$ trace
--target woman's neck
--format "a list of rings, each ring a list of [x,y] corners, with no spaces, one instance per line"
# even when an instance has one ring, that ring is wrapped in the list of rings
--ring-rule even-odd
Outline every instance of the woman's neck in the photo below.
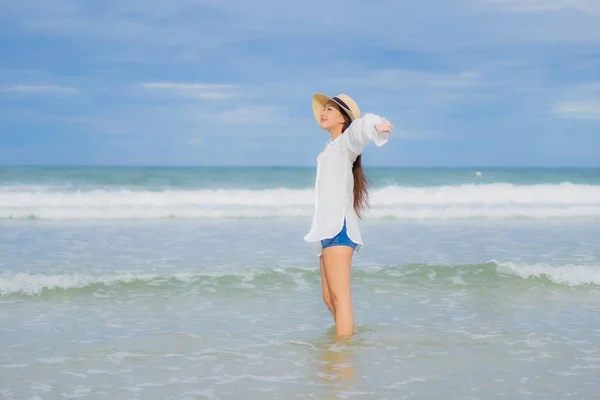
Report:
[[[330,130],[329,132],[331,136],[331,141],[335,140],[338,137],[342,135],[342,133],[341,129],[338,129],[334,130]]]

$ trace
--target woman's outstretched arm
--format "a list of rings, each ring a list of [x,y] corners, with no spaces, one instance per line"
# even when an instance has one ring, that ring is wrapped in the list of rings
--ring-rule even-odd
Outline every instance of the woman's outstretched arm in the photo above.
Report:
[[[388,140],[393,127],[392,123],[377,115],[369,113],[354,120],[343,134],[341,139],[351,154],[355,157],[362,153],[365,147],[371,140],[379,147],[383,146]]]

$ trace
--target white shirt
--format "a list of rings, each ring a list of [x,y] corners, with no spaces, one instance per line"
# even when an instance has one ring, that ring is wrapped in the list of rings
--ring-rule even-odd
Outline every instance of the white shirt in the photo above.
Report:
[[[341,231],[345,218],[348,237],[357,244],[356,251],[358,252],[363,244],[359,226],[359,219],[354,209],[353,193],[354,181],[352,166],[357,157],[372,139],[379,148],[388,141],[389,134],[377,132],[374,126],[383,122],[383,118],[374,114],[367,114],[354,120],[345,132],[334,140],[330,140],[325,148],[319,155],[317,159],[317,170],[315,184],[315,207],[310,232],[303,238],[314,247],[319,256],[322,251],[321,240],[334,237]]]

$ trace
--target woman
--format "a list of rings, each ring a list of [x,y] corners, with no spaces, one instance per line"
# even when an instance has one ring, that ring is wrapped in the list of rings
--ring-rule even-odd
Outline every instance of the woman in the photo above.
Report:
[[[362,216],[362,212],[368,205],[368,195],[366,182],[361,163],[361,154],[365,146],[372,140],[379,147],[386,143],[393,128],[391,123],[374,114],[366,114],[361,118],[359,107],[353,99],[343,93],[333,97],[321,94],[314,94],[312,102],[314,115],[320,127],[330,133],[331,139],[317,158],[317,169],[315,187],[315,206],[311,229],[304,239],[314,245],[320,259],[320,263],[323,298],[334,319],[337,336],[350,336],[354,334],[354,318],[351,300],[351,262],[354,251],[359,251],[363,243],[360,233],[358,221]]]

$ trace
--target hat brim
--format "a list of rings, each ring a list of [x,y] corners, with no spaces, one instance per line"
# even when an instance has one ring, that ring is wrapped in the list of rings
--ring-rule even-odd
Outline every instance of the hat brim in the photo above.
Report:
[[[320,126],[321,121],[320,120],[320,116],[323,109],[327,102],[330,101],[334,102],[340,106],[347,114],[353,122],[356,117],[352,111],[346,108],[337,102],[329,96],[319,93],[313,94],[312,104],[313,114],[317,122]]]

